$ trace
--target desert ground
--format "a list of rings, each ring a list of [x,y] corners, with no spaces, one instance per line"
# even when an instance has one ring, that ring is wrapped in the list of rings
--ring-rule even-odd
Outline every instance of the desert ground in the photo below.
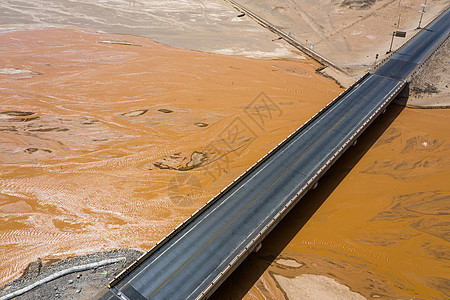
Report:
[[[39,259],[37,272],[26,270],[26,276],[16,282],[27,285],[46,272],[65,266],[64,258],[120,248],[147,250],[343,90],[335,81],[315,71],[321,66],[293,49],[247,17],[237,18],[237,12],[223,1],[172,2],[170,7],[163,1],[72,2],[68,1],[32,2],[6,0],[0,4],[4,17],[0,18],[0,219],[0,283],[7,283],[19,277],[30,263]],[[258,253],[252,254],[215,295],[219,299],[337,299],[391,298],[410,299],[443,299],[449,297],[450,284],[445,275],[448,268],[448,218],[449,192],[446,183],[450,177],[448,109],[421,110],[392,104],[389,110],[331,170],[315,192],[309,194],[266,240]],[[400,30],[406,30],[409,38],[415,31],[418,1],[261,1],[239,0],[242,4],[283,29],[314,44],[314,49],[347,70],[351,79],[371,67],[375,53],[383,54],[392,32],[392,18],[401,12]],[[447,73],[449,47],[446,43],[410,86],[408,106],[446,106],[448,101]],[[90,277],[102,288],[125,265],[121,263],[60,279],[68,286],[58,291],[50,284],[26,294],[19,299],[50,296],[76,299],[96,297]],[[429,1],[423,25],[439,14],[449,1]],[[98,253],[88,259],[117,256],[116,252]],[[11,292],[15,287],[9,283],[0,290],[0,296]],[[121,256],[135,257],[137,252],[125,252]],[[403,40],[396,39],[393,47],[398,47]],[[76,264],[76,258],[66,264]]]
[[[397,30],[406,32],[406,38],[395,38],[392,49],[395,50],[407,40],[417,33],[420,16],[419,10],[425,1],[421,0],[327,0],[315,1],[309,0],[303,1],[281,0],[242,0],[236,1],[286,32],[290,32],[296,39],[309,47],[313,46],[313,50],[327,58],[353,75],[365,73],[368,69],[374,66],[377,60],[375,55],[379,54],[378,61],[384,58],[389,49],[393,31]],[[450,4],[448,0],[427,1],[426,12],[423,16],[422,27],[433,19],[446,7]]]
[[[423,69],[412,81],[410,85],[410,96],[407,103],[408,107],[421,108],[450,108],[450,91],[449,87],[450,77],[450,62],[448,58],[450,53],[450,44],[447,40],[437,54],[432,57],[426,68]]]

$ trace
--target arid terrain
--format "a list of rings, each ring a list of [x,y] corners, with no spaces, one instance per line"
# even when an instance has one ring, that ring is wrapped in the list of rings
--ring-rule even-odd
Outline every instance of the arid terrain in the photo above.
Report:
[[[309,0],[303,1],[281,0],[239,0],[238,2],[286,32],[292,34],[296,39],[309,47],[313,46],[313,50],[324,56],[353,75],[360,75],[375,65],[377,53],[379,55],[378,62],[384,57],[389,49],[393,31],[397,30],[407,32],[406,38],[394,38],[393,51],[416,33],[420,17],[419,11],[424,0],[325,0],[315,1]],[[422,21],[422,27],[435,18],[444,8],[450,4],[449,0],[429,0]]]
[[[247,17],[237,18],[237,12],[223,1],[172,2],[171,6],[162,1],[71,2],[67,0],[26,2],[6,0],[1,3],[0,38],[0,285],[17,279],[26,268],[26,276],[0,289],[0,296],[27,285],[57,270],[78,264],[113,257],[123,259],[118,263],[64,276],[19,298],[30,299],[46,297],[88,300],[127,264],[138,252],[116,251],[85,255],[90,253],[121,248],[147,250],[343,90],[335,81],[316,72],[320,65],[290,47]],[[371,298],[400,299],[445,299],[450,297],[448,221],[450,164],[449,110],[443,109],[413,109],[394,104],[327,174],[315,191],[308,194],[264,242],[261,250],[243,263],[215,295],[217,299],[357,299]],[[268,1],[238,0],[242,4],[294,36],[314,44],[314,50],[346,69],[354,78],[374,65],[376,52],[383,58],[400,11],[400,30],[405,30],[409,39],[416,31],[420,0],[386,1]],[[448,42],[410,84],[408,105],[413,107],[448,106]],[[440,13],[450,1],[429,1],[423,25]],[[394,49],[406,40],[399,38],[394,41]]]
[[[371,298],[394,299],[447,299],[450,295],[450,283],[447,275],[450,247],[448,233],[450,194],[447,183],[450,176],[450,139],[448,119],[450,115],[449,110],[420,110],[404,108],[393,103],[387,113],[374,123],[354,147],[334,166],[320,183],[320,188],[308,195],[264,242],[261,250],[249,258],[218,291],[216,299],[268,299],[354,299]],[[343,297],[337,296],[339,290]]]
[[[449,87],[450,79],[450,63],[449,59],[450,51],[450,44],[447,40],[437,54],[432,57],[426,67],[422,69],[420,73],[413,79],[410,85],[410,97],[407,104],[411,107],[422,108],[450,108],[450,91]]]
[[[46,257],[55,258],[122,247],[132,247],[144,250],[149,248],[328,102],[332,100],[341,90],[333,81],[315,73],[318,64],[310,60],[262,60],[202,53],[168,47],[141,37],[109,35],[70,29],[20,31],[0,34],[2,100],[0,157],[2,176],[0,180],[1,248],[0,276],[3,282],[18,276],[29,262]]]

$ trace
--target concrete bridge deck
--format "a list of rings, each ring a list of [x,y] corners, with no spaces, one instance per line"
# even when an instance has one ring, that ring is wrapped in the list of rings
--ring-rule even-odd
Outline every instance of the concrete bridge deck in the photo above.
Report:
[[[286,214],[319,179],[327,170],[389,104],[407,83],[409,79],[448,36],[450,27],[450,14],[448,10],[396,53],[372,74],[367,74],[355,84],[290,136],[254,166],[165,238],[157,245],[116,278],[110,285],[110,292],[101,299],[195,299],[209,296],[263,239]]]

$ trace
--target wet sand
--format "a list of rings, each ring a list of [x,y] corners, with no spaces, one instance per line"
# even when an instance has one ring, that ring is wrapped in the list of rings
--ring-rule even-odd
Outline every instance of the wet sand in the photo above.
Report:
[[[336,291],[334,299],[343,293],[345,299],[358,298],[407,299],[447,299],[450,295],[450,284],[448,277],[450,242],[448,233],[450,196],[448,183],[450,179],[450,137],[449,110],[428,110],[402,109],[397,105],[392,105],[387,113],[374,123],[360,139],[357,145],[349,150],[319,183],[319,188],[308,194],[263,243],[261,250],[249,258],[218,291],[216,299],[233,299],[242,297],[246,299],[288,298],[293,299],[328,299],[330,291]]]
[[[127,247],[144,250],[148,249],[332,99],[341,91],[334,82],[315,73],[318,64],[309,60],[260,60],[203,53],[167,47],[142,37],[101,34],[71,29],[50,29],[0,33],[0,164],[2,172],[0,180],[0,284],[16,278],[28,264],[39,257],[46,261],[108,249]]]
[[[194,1],[176,0],[165,1],[161,0],[140,1],[130,0],[101,1],[83,0],[35,0],[31,2],[26,0],[2,0],[0,4],[0,32],[67,27],[83,28],[103,33],[144,36],[171,46],[194,50],[232,55],[244,55],[250,57],[299,57],[303,55],[292,52],[293,48],[281,41],[273,41],[276,36],[250,19],[237,17],[238,12],[222,0],[198,0]]]

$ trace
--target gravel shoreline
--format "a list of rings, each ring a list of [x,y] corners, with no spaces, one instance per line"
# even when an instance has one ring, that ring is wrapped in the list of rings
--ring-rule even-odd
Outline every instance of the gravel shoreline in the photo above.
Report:
[[[14,298],[19,300],[32,299],[96,299],[98,294],[106,289],[108,283],[119,273],[128,266],[144,252],[132,249],[116,249],[107,251],[94,253],[76,257],[67,258],[51,264],[43,266],[41,260],[35,261],[28,266],[21,277],[0,287],[0,300],[10,299],[9,295],[15,292],[30,286],[48,277],[58,273],[63,273],[77,267],[85,266],[89,268],[81,271],[74,271],[42,284]],[[108,264],[95,267],[96,263]]]
[[[408,101],[407,106],[411,108],[450,108],[450,92],[448,84],[450,79],[449,66],[449,62],[450,44],[448,39],[430,59],[413,79],[410,84],[410,97]]]

